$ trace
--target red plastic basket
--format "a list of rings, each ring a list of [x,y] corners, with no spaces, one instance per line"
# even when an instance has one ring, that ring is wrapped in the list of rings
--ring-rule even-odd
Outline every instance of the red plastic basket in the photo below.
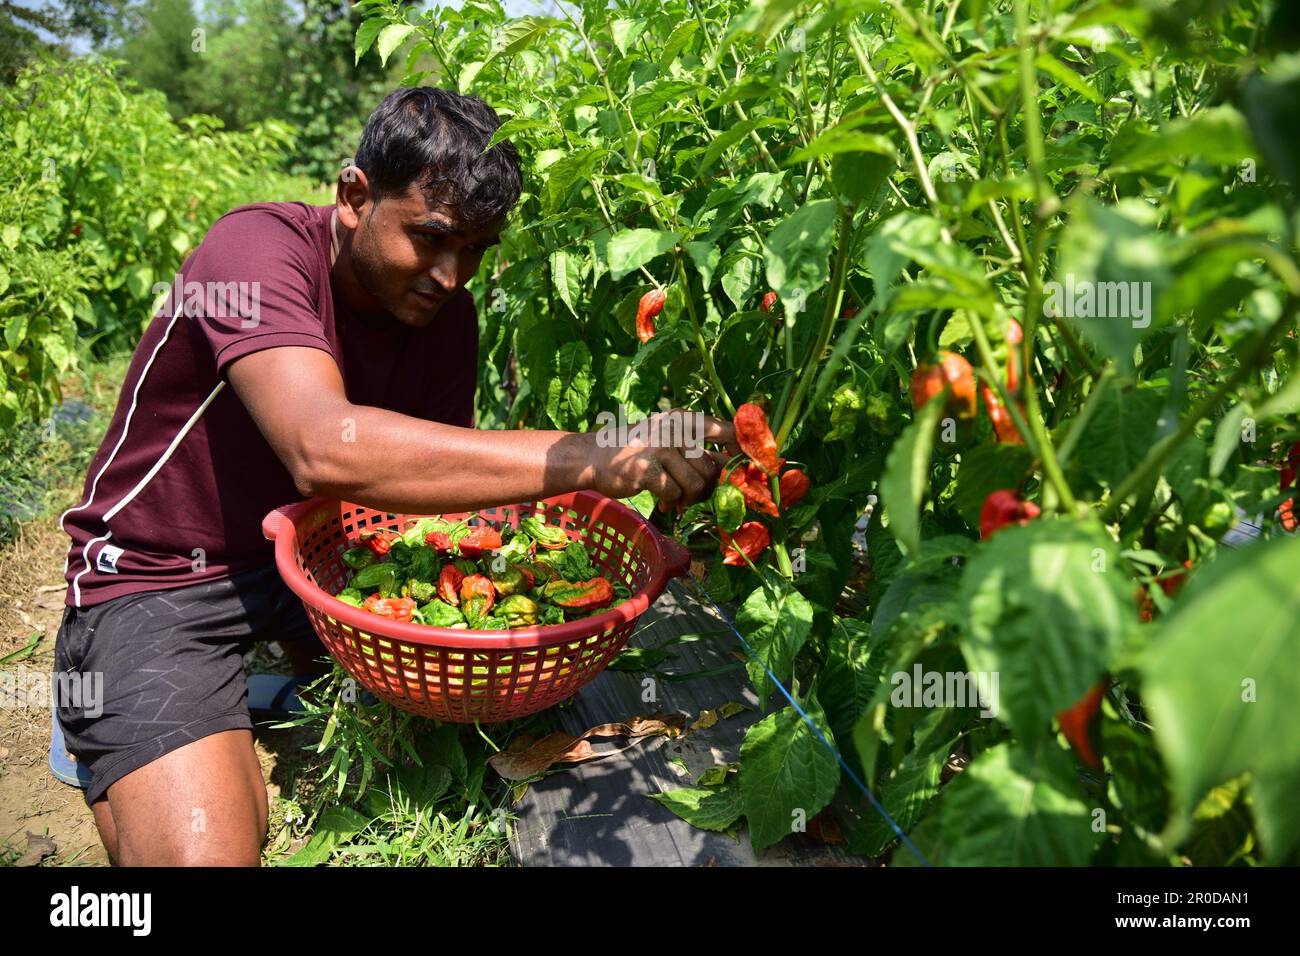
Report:
[[[433,627],[387,620],[333,598],[350,573],[341,556],[362,531],[376,529],[403,531],[424,515],[395,514],[333,499],[316,498],[275,509],[263,519],[263,534],[273,542],[277,568],[290,589],[301,598],[312,625],[329,651],[361,685],[394,707],[443,721],[492,723],[525,716],[565,700],[598,675],[625,644],[637,620],[660,595],[670,578],[687,572],[690,553],[664,537],[634,511],[616,501],[587,490],[528,503],[481,509],[471,524],[514,525],[534,513],[584,543],[602,574],[629,587],[631,598],[601,614],[557,625],[482,631]],[[464,518],[464,513],[443,515],[452,521]]]

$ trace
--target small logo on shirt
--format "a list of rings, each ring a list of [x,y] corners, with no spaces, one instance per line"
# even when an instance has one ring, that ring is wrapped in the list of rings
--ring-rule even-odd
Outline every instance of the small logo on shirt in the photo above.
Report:
[[[96,557],[96,569],[101,572],[118,574],[117,561],[124,552],[123,548],[105,544]]]

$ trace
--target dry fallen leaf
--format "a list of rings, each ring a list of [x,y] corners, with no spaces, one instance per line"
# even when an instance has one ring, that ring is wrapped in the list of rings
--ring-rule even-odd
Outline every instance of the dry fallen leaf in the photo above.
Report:
[[[57,853],[57,847],[54,841],[48,836],[40,835],[27,831],[27,848],[23,855],[13,865],[20,867],[35,866],[46,857]]]
[[[489,758],[487,762],[502,778],[512,781],[528,780],[543,773],[556,764],[573,764],[606,757],[630,748],[641,738],[660,735],[675,737],[683,732],[685,720],[681,716],[655,714],[648,718],[634,717],[624,722],[607,723],[595,726],[577,736],[561,732],[552,733],[526,746],[508,749]],[[597,752],[587,740],[591,737],[617,737],[627,738],[631,741],[625,746]]]
[[[828,810],[823,810],[809,821],[807,827],[808,836],[824,844],[838,844],[844,842],[841,830],[838,823]]]
[[[701,731],[713,727],[718,721],[718,714],[716,710],[706,710],[700,712],[698,719],[689,727],[693,731]]]
[[[746,705],[734,701],[730,701],[723,704],[717,711],[722,719],[728,719],[738,714],[751,709]]]

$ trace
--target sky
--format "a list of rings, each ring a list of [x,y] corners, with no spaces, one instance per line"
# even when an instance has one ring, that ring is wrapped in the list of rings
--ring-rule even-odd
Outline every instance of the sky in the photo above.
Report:
[[[510,16],[522,16],[532,14],[557,14],[554,0],[502,0],[502,6]],[[40,9],[50,4],[45,0],[12,0],[17,6],[32,9]],[[89,52],[89,44],[83,39],[73,40],[72,47],[74,53],[81,54]],[[462,4],[456,0],[449,0],[440,4],[444,7],[457,8]],[[51,39],[44,31],[36,30],[43,39]],[[201,8],[203,0],[193,0],[196,9]],[[426,8],[434,4],[425,4]]]

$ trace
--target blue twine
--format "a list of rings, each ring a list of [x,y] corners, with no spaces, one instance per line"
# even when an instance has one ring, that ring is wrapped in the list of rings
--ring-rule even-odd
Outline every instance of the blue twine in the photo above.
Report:
[[[751,657],[762,666],[768,676],[826,748],[835,758],[841,768],[864,795],[872,806],[885,820],[902,843],[923,866],[930,867],[930,863],[854,772],[812,719],[761,659],[699,581],[689,574],[687,576],[723,621],[737,637]]]

